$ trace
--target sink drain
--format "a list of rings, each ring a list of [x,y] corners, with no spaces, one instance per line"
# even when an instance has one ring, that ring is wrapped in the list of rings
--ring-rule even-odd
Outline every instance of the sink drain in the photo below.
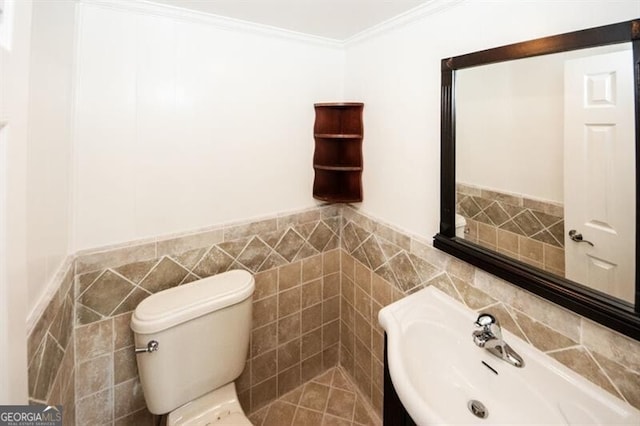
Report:
[[[471,412],[473,414],[477,417],[483,419],[488,417],[488,411],[484,405],[480,401],[474,400],[470,400],[467,405],[468,408]]]

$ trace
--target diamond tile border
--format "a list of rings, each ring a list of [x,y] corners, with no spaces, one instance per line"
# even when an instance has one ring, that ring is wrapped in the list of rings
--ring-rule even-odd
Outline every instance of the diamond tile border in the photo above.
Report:
[[[78,294],[76,298],[78,308],[77,323],[83,325],[133,310],[137,304],[146,297],[156,292],[233,269],[243,269],[253,273],[262,272],[339,248],[340,216],[327,216],[337,210],[324,208],[319,210],[318,219],[303,223],[311,215],[307,212],[287,217],[281,230],[273,229],[268,224],[276,224],[276,219],[229,228],[228,236],[242,236],[234,240],[223,241],[207,247],[192,247],[186,251],[163,256],[158,259],[147,259],[97,271],[87,272],[78,276]],[[177,242],[176,247],[184,248],[185,244]],[[257,231],[261,234],[249,235],[249,231]]]
[[[291,228],[307,241],[314,228],[308,229],[310,223],[321,221],[336,234],[341,216],[341,206],[326,205],[300,211],[288,212],[266,218],[232,223],[149,239],[120,244],[82,251],[78,252],[75,261],[77,275],[109,268],[114,268],[135,262],[146,261],[160,258],[164,256],[174,256],[196,249],[249,238],[258,235],[272,248],[281,239],[283,232]],[[323,249],[328,250],[327,246],[339,245],[339,239],[327,241]],[[298,258],[305,255],[298,252]],[[315,250],[320,251],[317,246],[313,246]]]

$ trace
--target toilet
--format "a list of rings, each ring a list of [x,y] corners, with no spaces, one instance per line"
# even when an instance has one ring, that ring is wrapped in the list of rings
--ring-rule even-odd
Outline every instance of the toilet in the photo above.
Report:
[[[467,225],[466,219],[465,217],[461,215],[456,213],[455,216],[455,236],[461,238],[465,238],[465,234],[467,233],[466,225]]]
[[[234,382],[243,371],[248,350],[252,316],[252,296],[255,286],[253,276],[245,271],[233,270],[153,294],[141,302],[134,311],[131,321],[131,328],[135,336],[136,356],[140,379],[148,409],[153,414],[168,414],[166,426],[183,425],[251,425],[241,407],[237,396]]]

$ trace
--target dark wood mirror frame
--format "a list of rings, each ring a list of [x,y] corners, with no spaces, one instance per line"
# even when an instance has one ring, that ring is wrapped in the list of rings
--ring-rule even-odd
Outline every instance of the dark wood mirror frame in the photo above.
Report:
[[[455,71],[476,66],[555,53],[620,43],[631,42],[633,51],[635,113],[636,179],[636,259],[640,249],[640,238],[638,238],[640,161],[640,19],[508,45],[441,60],[441,208],[440,231],[434,238],[434,246],[477,267],[599,323],[640,341],[640,269],[636,265],[635,294],[635,303],[633,307],[618,300],[587,288],[574,282],[530,266],[491,250],[479,246],[455,236],[456,170],[455,107]]]

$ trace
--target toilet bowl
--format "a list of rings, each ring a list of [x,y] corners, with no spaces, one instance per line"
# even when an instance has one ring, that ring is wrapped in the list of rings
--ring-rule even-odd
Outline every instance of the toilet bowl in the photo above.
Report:
[[[255,286],[253,276],[246,271],[234,270],[159,292],[142,301],[135,310],[131,321],[136,347],[136,356],[140,379],[148,409],[153,414],[168,414],[166,426],[183,425],[251,425],[238,401],[234,382],[243,371],[248,350],[252,316],[252,296]]]
[[[216,425],[228,425],[251,426],[251,422],[246,417],[238,400],[234,383],[233,382],[188,403],[169,413],[167,420],[167,426],[193,426]]]

